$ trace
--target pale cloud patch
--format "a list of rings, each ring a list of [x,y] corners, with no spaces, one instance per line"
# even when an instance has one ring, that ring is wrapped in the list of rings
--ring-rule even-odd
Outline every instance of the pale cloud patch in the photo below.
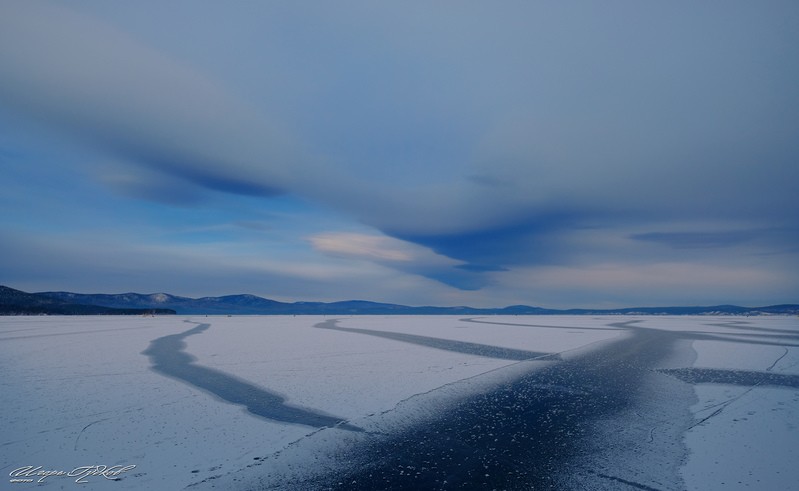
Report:
[[[450,264],[454,266],[457,262],[438,255],[426,248],[404,241],[385,236],[343,232],[329,232],[313,236],[308,239],[315,249],[326,254],[342,257],[380,262],[411,262],[431,264]]]
[[[461,267],[464,263],[436,253],[431,249],[405,241],[386,236],[344,232],[329,232],[312,236],[308,239],[314,249],[330,256],[354,260],[369,262],[404,273],[426,277],[461,290],[477,290],[487,285],[487,276],[482,272],[470,271]]]

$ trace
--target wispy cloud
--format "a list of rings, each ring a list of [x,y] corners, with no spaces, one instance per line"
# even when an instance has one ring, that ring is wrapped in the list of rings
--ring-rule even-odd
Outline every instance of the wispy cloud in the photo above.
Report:
[[[308,238],[314,248],[321,252],[334,256],[357,260],[367,261],[402,272],[426,277],[463,290],[475,290],[487,285],[487,280],[480,274],[486,270],[469,270],[464,263],[436,253],[428,248],[412,243],[385,236],[352,233],[328,232]]]
[[[418,261],[420,257],[431,256],[430,252],[416,246],[389,237],[351,233],[325,233],[309,238],[315,248],[326,253],[340,256],[384,262],[405,262]]]
[[[285,186],[289,167],[299,158],[288,137],[207,77],[134,39],[110,25],[60,6],[38,3],[12,1],[5,4],[0,22],[0,63],[5,67],[0,98],[24,115],[46,122],[61,131],[116,157],[214,189],[240,193],[268,195],[278,192]]]

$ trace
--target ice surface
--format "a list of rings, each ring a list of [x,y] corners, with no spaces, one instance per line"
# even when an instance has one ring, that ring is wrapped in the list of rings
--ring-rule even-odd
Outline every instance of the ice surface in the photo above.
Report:
[[[674,334],[674,352],[655,367],[672,383],[694,390],[693,420],[687,432],[666,421],[649,430],[652,439],[683,439],[689,450],[681,471],[686,489],[790,489],[799,478],[795,465],[799,443],[799,389],[789,385],[768,385],[744,374],[799,375],[799,322],[789,317],[734,318],[652,317],[495,316],[469,319],[445,316],[270,316],[116,317],[0,317],[0,387],[3,397],[0,413],[0,463],[5,487],[13,470],[26,466],[65,471],[89,465],[136,465],[113,483],[94,475],[79,489],[245,489],[266,479],[287,479],[348,464],[336,459],[379,434],[395,434],[426,419],[439,418],[471,395],[490,392],[527,374],[613,345],[637,328]],[[741,384],[693,383],[676,370],[722,370],[740,375]],[[286,406],[326,417],[323,424],[288,420],[269,414],[269,396]],[[41,484],[9,484],[14,489],[71,489],[74,479],[51,475]],[[632,476],[641,469],[631,467],[627,475],[605,468],[599,475],[612,477],[607,488],[638,482]],[[176,343],[160,355],[149,352],[159,339]],[[618,418],[633,418],[643,405],[618,416],[606,428],[618,428]],[[159,356],[170,357],[171,369],[158,369]],[[596,461],[612,466],[616,460],[601,455]],[[234,393],[218,390],[228,382]]]
[[[272,454],[320,429],[302,424],[289,424],[258,417],[204,390],[154,371],[145,352],[154,339],[186,332],[201,323],[211,324],[205,332],[185,338],[185,352],[196,359],[196,365],[213,369],[285,397],[289,404],[354,421],[391,410],[401,401],[461,380],[514,364],[518,361],[465,354],[377,337],[322,329],[314,326],[329,319],[318,317],[92,317],[0,317],[0,389],[3,393],[0,465],[5,475],[22,466],[43,466],[46,471],[93,465],[135,464],[137,468],[121,476],[114,489],[178,489],[214,476],[238,471],[257,457]],[[450,317],[365,317],[340,320],[340,326],[398,332],[536,351],[559,351],[618,334],[613,331],[599,331],[588,338],[566,333],[563,340],[527,335],[531,328],[519,327],[499,331],[487,325],[467,324]],[[81,489],[106,489],[109,483],[94,479]],[[60,487],[66,478],[53,476],[43,480],[46,486]],[[347,433],[337,428],[326,433]]]
[[[710,328],[726,334],[719,340],[694,341],[693,346],[697,353],[695,367],[752,374],[750,383],[736,384],[696,384],[699,401],[692,408],[698,420],[697,424],[686,433],[686,441],[692,453],[683,470],[684,478],[691,489],[715,489],[734,490],[753,489],[786,490],[796,489],[799,478],[799,383],[799,323],[796,318],[784,317],[722,320]],[[742,335],[759,334],[764,336],[750,336],[741,343]],[[779,386],[781,380],[792,381]]]

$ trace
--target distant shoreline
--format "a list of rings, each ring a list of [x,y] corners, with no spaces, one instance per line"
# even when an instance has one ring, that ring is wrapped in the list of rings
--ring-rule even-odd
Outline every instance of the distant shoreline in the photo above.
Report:
[[[64,315],[179,315],[463,315],[467,316],[498,315],[733,315],[746,316],[769,315],[799,315],[799,304],[789,304],[754,307],[744,307],[733,305],[701,306],[639,307],[611,309],[552,309],[523,305],[517,305],[498,308],[476,308],[465,306],[448,307],[430,306],[412,306],[356,300],[333,302],[282,302],[251,295],[232,295],[217,297],[187,298],[164,293],[148,294],[131,293],[115,294],[83,294],[68,292],[51,292],[29,293],[0,285],[0,315],[41,315],[45,314]]]

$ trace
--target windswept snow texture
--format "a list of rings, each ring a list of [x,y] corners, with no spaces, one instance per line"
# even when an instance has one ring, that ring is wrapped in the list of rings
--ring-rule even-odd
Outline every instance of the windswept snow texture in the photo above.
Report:
[[[656,317],[500,316],[464,318],[431,316],[288,317],[92,317],[0,317],[0,391],[0,466],[4,489],[209,489],[242,490],[281,489],[629,489],[638,490],[793,489],[799,477],[799,319],[788,317]],[[51,475],[39,483],[11,483],[13,470],[29,466],[50,472],[99,465],[135,465],[112,480],[90,475],[86,484],[76,484],[74,477]]]

